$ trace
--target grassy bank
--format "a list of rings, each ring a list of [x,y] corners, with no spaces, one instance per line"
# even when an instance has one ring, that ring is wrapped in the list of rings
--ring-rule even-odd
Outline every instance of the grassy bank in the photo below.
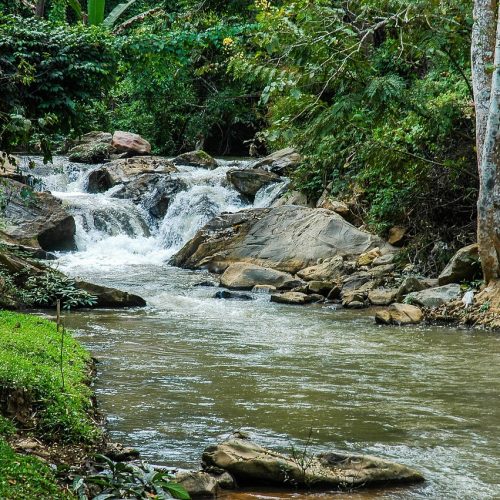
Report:
[[[91,359],[89,354],[67,333],[63,336],[57,329],[54,323],[35,316],[0,311],[0,498],[16,499],[35,498],[55,499],[73,497],[57,485],[55,474],[50,467],[37,458],[16,453],[12,449],[20,437],[34,439],[50,448],[64,445],[85,447],[100,439],[101,432],[92,419],[91,391],[88,385]]]

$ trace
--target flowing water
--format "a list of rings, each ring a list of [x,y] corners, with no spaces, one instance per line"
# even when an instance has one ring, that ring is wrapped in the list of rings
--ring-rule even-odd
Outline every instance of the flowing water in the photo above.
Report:
[[[112,192],[95,195],[85,194],[86,172],[58,157],[58,173],[36,170],[44,185],[62,199],[76,218],[78,251],[60,255],[57,266],[72,275],[140,294],[149,302],[145,309],[71,312],[67,320],[82,342],[100,359],[97,392],[100,407],[108,417],[111,438],[138,448],[148,461],[179,467],[196,467],[204,447],[241,428],[263,445],[284,451],[315,452],[340,449],[380,455],[421,469],[428,481],[409,488],[342,494],[315,494],[323,498],[472,499],[500,498],[500,450],[498,442],[500,415],[498,366],[500,359],[500,336],[491,333],[434,327],[393,328],[376,326],[370,314],[319,306],[297,307],[272,304],[267,295],[255,295],[254,301],[238,302],[213,299],[216,288],[196,286],[211,276],[168,266],[168,258],[209,218],[222,211],[235,211],[251,206],[224,182],[229,163],[213,172],[183,167],[179,173],[189,188],[174,197],[163,221],[151,221],[142,208],[112,197]],[[257,194],[255,206],[267,206],[285,185],[273,185]],[[259,493],[230,494],[227,498],[299,498],[306,494]]]

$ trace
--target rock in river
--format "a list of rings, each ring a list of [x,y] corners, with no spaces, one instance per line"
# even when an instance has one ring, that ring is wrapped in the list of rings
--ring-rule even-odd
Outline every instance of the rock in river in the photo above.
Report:
[[[400,325],[419,324],[423,319],[423,313],[418,307],[408,304],[394,303],[389,308],[376,312],[375,321],[380,324],[392,325],[390,324]]]
[[[240,170],[232,170],[227,173],[227,179],[240,193],[253,199],[258,191],[263,187],[271,183],[280,181],[280,177],[275,174],[258,169],[242,169]]]
[[[244,263],[236,263],[229,266],[221,276],[220,283],[224,287],[232,289],[246,289],[250,290],[257,285],[270,285],[280,289],[291,289],[302,284],[302,281],[295,278],[289,274],[256,265]]]
[[[299,165],[302,160],[301,156],[297,151],[292,148],[286,148],[275,152],[266,157],[259,160],[253,165],[253,168],[266,170],[279,175],[286,175],[290,173]]]
[[[283,206],[278,208],[255,209],[247,210],[232,214],[225,213],[213,219],[194,236],[172,259],[174,265],[192,268],[224,269],[230,264],[236,262],[246,262],[290,273],[295,273],[300,270],[317,264],[318,260],[332,258],[336,256],[351,256],[356,257],[378,246],[382,254],[393,249],[378,237],[358,229],[347,222],[336,213],[321,209],[312,209],[296,206]]]
[[[35,248],[41,248],[46,251],[65,250],[74,250],[76,246],[74,240],[76,229],[74,218],[66,211],[59,200],[47,192],[34,192],[28,187],[14,180],[4,179],[2,187],[2,191],[7,202],[3,213],[4,223],[0,231],[0,236],[8,242]]]
[[[404,465],[369,455],[359,455],[337,452],[308,457],[305,466],[296,459],[266,449],[248,440],[232,438],[218,445],[210,446],[204,451],[202,459],[204,467],[221,469],[230,473],[239,485],[271,485],[291,489],[296,488],[329,489],[361,487],[388,484],[407,484],[423,481],[423,477],[419,472]]]
[[[139,135],[134,133],[121,131],[115,131],[113,135],[111,145],[118,153],[126,153],[131,156],[136,155],[146,155],[151,153],[151,147],[150,143]]]
[[[146,306],[146,302],[142,297],[113,288],[98,285],[82,281],[76,281],[75,283],[76,287],[85,291],[97,297],[97,304],[93,307],[110,308],[142,307]]]
[[[175,165],[184,165],[203,168],[210,170],[216,169],[218,165],[217,161],[207,153],[201,150],[198,150],[181,154],[172,160]]]

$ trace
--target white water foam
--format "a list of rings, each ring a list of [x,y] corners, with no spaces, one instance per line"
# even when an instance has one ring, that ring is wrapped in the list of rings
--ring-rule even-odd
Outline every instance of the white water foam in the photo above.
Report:
[[[247,160],[219,160],[219,167],[213,170],[184,166],[179,166],[179,172],[171,175],[181,181],[187,188],[173,196],[163,220],[159,224],[152,221],[146,210],[129,200],[113,197],[121,186],[116,186],[104,193],[94,194],[86,192],[89,173],[103,165],[91,166],[69,162],[65,157],[55,157],[53,165],[44,165],[39,158],[33,159],[36,166],[29,174],[36,179],[35,185],[38,189],[51,191],[75,218],[77,252],[59,254],[59,266],[73,275],[85,269],[104,269],[117,266],[162,265],[188,241],[212,218],[224,212],[236,212],[246,208],[269,206],[288,186],[288,180],[263,187],[257,194],[253,205],[238,193],[227,180],[227,172],[232,168],[250,168],[251,162]]]

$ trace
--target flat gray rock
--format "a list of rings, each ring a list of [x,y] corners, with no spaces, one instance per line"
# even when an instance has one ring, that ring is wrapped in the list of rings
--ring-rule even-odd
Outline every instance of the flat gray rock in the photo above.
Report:
[[[316,265],[320,259],[330,259],[336,256],[351,256],[356,257],[378,246],[382,252],[393,251],[392,247],[376,236],[358,229],[333,212],[322,209],[313,209],[296,206],[283,206],[274,208],[248,210],[233,214],[223,214],[213,219],[190,240],[172,259],[174,265],[190,268],[207,268],[215,271],[235,262],[246,262],[290,273],[295,273],[302,269]]]

